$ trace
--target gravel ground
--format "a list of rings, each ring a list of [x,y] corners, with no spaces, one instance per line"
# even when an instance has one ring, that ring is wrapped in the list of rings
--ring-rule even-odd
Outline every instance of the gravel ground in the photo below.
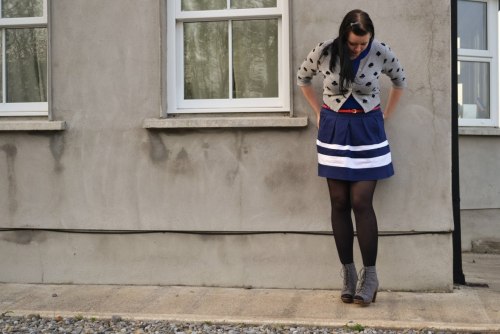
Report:
[[[257,326],[253,325],[237,325],[205,323],[177,323],[165,321],[155,321],[127,320],[115,315],[110,319],[100,319],[79,317],[63,318],[59,316],[54,318],[43,318],[38,315],[30,315],[23,317],[0,314],[0,333],[30,333],[34,334],[49,333],[85,334],[96,333],[103,334],[120,333],[129,333],[136,334],[149,333],[160,334],[164,333],[187,334],[211,333],[246,334],[272,334],[277,333],[302,334],[353,333],[386,334],[448,334],[452,332],[435,331],[428,329],[402,330],[385,330],[370,328],[365,328],[361,325],[352,323],[342,328],[301,327],[272,325]]]

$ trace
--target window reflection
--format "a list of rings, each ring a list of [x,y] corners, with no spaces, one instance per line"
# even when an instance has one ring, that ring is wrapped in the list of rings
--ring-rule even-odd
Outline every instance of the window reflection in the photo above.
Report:
[[[34,17],[39,17],[43,16],[43,0],[1,0],[2,10],[2,17],[7,18]]]
[[[470,49],[487,50],[488,47],[487,42],[487,3],[483,2],[459,0],[458,5],[458,49]]]
[[[226,9],[227,7],[227,1],[225,0],[182,0],[181,5],[181,10],[184,11],[191,11],[212,10],[217,10]],[[168,1],[172,1],[174,0],[170,0]]]
[[[238,9],[257,8],[263,8],[276,7],[277,5],[277,0],[231,0],[231,8],[234,9]]]
[[[45,28],[26,28],[22,29],[5,29],[6,74],[7,102],[46,102],[47,100],[47,29]]]
[[[251,98],[274,97],[278,97],[278,20],[274,19],[270,20],[257,20],[233,21],[233,72],[234,76],[233,81],[233,93],[235,98]]]
[[[490,69],[489,63],[479,62],[460,61],[458,66],[459,70],[458,81],[459,117],[466,119],[490,119],[490,99],[489,95]]]
[[[220,22],[204,22],[184,23],[184,76],[185,80],[184,99],[220,99],[229,97],[229,76],[228,39],[228,23],[224,21]]]

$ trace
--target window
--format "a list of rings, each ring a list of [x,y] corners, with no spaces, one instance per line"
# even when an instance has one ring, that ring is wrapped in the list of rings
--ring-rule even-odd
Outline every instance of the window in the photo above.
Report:
[[[288,0],[167,0],[167,89],[168,113],[209,113],[232,112],[285,112],[290,111],[289,45]]]
[[[47,59],[48,55],[47,10],[47,0],[0,0],[0,50],[1,54],[0,61],[1,82],[0,97],[0,116],[23,116],[48,115],[47,90]]]
[[[457,8],[458,12],[457,18],[458,22],[457,32],[458,36],[457,46],[458,50],[458,82],[459,126],[491,126],[498,127],[499,106],[498,101],[498,79],[499,75],[498,68],[498,0],[459,0]]]

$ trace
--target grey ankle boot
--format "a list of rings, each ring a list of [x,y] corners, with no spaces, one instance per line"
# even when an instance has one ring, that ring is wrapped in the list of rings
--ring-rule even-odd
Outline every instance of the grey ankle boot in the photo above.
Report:
[[[358,281],[358,277],[356,269],[354,263],[347,264],[343,265],[342,266],[343,288],[341,294],[341,298],[344,303],[352,303],[356,290],[356,286]]]
[[[369,266],[362,269],[360,276],[360,282],[358,288],[354,297],[354,303],[359,304],[364,306],[368,305],[372,302],[375,302],[378,288],[379,284],[378,280],[375,266]]]

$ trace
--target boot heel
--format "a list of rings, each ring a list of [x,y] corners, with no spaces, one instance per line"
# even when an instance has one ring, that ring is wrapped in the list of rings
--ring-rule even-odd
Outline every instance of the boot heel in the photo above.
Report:
[[[360,276],[361,276],[360,284],[354,297],[354,303],[364,306],[366,306],[373,302],[375,302],[379,285],[375,268],[375,266],[371,266],[369,267],[364,267],[361,272]]]

